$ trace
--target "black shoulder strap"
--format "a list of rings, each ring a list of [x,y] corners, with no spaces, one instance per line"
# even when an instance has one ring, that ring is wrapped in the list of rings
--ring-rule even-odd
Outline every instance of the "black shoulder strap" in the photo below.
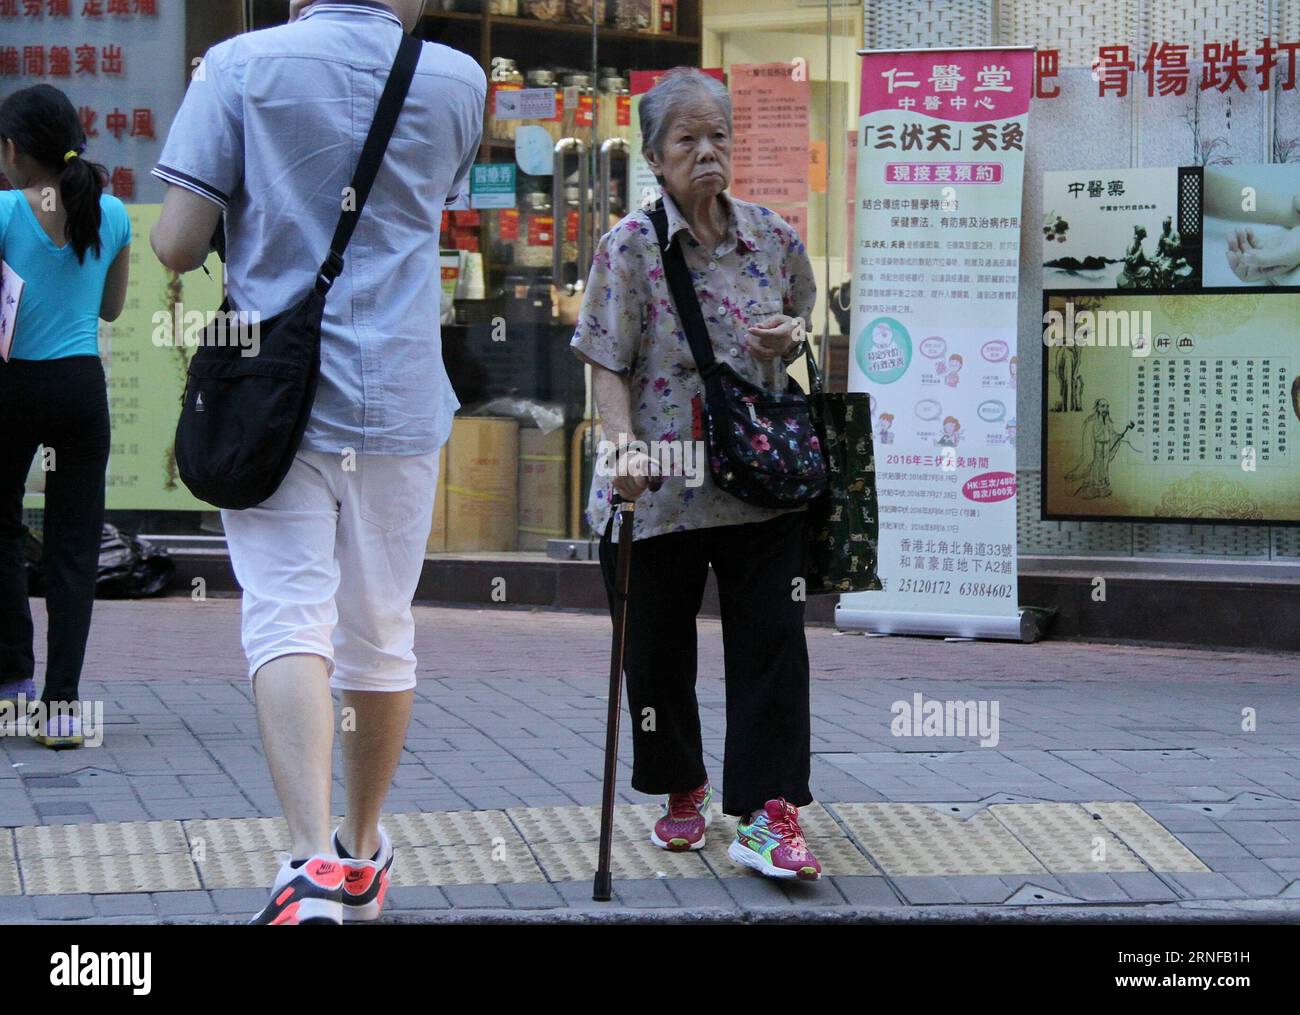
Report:
[[[419,61],[423,43],[413,35],[404,33],[351,183],[355,206],[344,210],[341,214],[331,244],[330,252],[321,269],[315,286],[322,295],[327,294],[344,267],[343,255],[349,243],[385,155],[392,134],[404,104]]]
[[[706,322],[677,237],[669,242],[666,210],[661,198],[648,214],[655,228],[669,288],[698,369],[703,377],[711,376],[717,366]]]

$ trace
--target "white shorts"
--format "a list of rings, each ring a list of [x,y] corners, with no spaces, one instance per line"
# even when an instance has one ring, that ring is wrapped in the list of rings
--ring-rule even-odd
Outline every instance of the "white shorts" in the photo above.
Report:
[[[414,624],[411,605],[421,573],[437,484],[438,452],[413,456],[344,455],[301,450],[280,488],[268,500],[251,509],[221,512],[235,576],[242,588],[242,640],[251,679],[265,663],[288,654],[313,654],[326,659],[332,687],[344,690],[397,692],[415,687]]]

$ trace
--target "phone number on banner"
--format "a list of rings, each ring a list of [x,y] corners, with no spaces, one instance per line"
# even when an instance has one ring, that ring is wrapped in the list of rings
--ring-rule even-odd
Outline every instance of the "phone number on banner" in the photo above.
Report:
[[[947,595],[952,595],[954,582],[946,580],[903,578],[898,580],[897,591],[901,593]],[[1010,584],[994,584],[979,582],[963,582],[958,585],[957,593],[962,597],[1013,598],[1014,586]]]

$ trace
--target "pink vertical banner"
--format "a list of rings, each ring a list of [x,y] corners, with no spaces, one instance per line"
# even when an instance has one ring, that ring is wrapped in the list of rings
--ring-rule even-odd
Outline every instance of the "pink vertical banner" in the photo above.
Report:
[[[868,51],[863,56],[854,194],[849,389],[870,394],[879,507],[879,573],[884,589],[842,597],[836,623],[864,630],[1020,639],[1024,632],[1017,582],[1017,387],[1011,362],[1017,346],[1024,161],[1034,69],[1032,48]]]

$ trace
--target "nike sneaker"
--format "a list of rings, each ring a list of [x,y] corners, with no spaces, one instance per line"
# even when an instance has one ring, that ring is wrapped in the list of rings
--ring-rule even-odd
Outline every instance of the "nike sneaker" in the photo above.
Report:
[[[249,923],[256,925],[278,925],[341,924],[343,915],[343,886],[345,871],[341,860],[334,856],[315,855],[296,868],[286,862],[281,866],[272,889],[270,902]]]
[[[380,839],[380,848],[370,860],[352,858],[343,848],[336,829],[333,836],[333,846],[339,857],[344,869],[343,894],[343,922],[373,922],[379,918],[389,885],[394,856],[394,851],[390,840],[381,825],[379,829]]]

